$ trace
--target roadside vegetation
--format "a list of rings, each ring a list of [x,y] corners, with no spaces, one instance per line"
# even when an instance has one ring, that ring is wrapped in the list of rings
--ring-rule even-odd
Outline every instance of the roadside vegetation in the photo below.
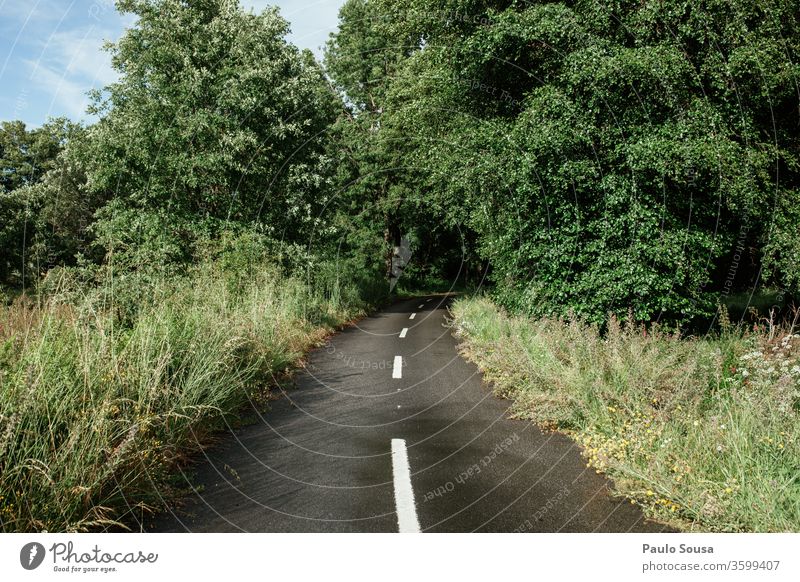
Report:
[[[18,122],[0,124],[0,529],[4,531],[76,531],[134,527],[176,493],[175,469],[249,407],[266,407],[270,389],[325,335],[386,298],[382,233],[352,226],[346,198],[333,199],[336,176],[328,133],[343,107],[312,55],[285,42],[289,24],[272,7],[256,15],[229,1],[121,0],[116,7],[137,17],[136,24],[110,49],[119,80],[94,95],[91,109],[98,121],[86,127],[58,119],[33,130]]]
[[[50,298],[41,302],[23,299],[0,311],[0,409],[3,415],[0,436],[0,528],[4,531],[77,531],[136,526],[182,486],[171,478],[177,466],[209,442],[209,438],[249,406],[264,410],[271,389],[311,347],[319,343],[327,332],[363,313],[366,306],[353,286],[339,287],[334,279],[319,278],[312,282],[282,273],[271,261],[243,254],[241,240],[231,240],[232,249],[212,260],[200,262],[182,277],[153,277],[146,287],[148,300],[138,300],[143,281],[135,281],[136,303],[123,312],[126,282],[108,280],[87,289],[70,271],[52,273]]]
[[[235,0],[117,0],[116,8],[135,17],[119,41],[108,46],[118,80],[92,95],[90,125],[57,118],[32,129],[17,121],[0,122],[0,522],[4,531],[93,529],[135,523],[134,515],[158,506],[172,469],[247,402],[260,396],[319,336],[386,299],[394,249],[409,243],[413,256],[394,292],[484,288],[488,297],[458,302],[454,323],[470,353],[526,418],[574,433],[595,469],[610,472],[620,490],[656,516],[703,529],[798,530],[797,330],[772,327],[749,315],[752,307],[777,306],[786,317],[800,292],[800,107],[800,19],[793,0],[519,2],[504,0],[347,0],[321,63],[285,40],[290,27],[275,8],[247,11]],[[749,329],[731,326],[718,307],[726,302]],[[686,337],[700,327],[711,336]]]
[[[642,506],[647,515],[688,530],[777,532],[800,530],[800,336],[795,328],[774,326],[764,320],[754,328],[724,326],[720,334],[706,337],[683,337],[664,328],[609,321],[604,334],[595,326],[575,319],[513,317],[484,297],[459,299],[452,307],[452,324],[466,356],[480,366],[498,394],[513,400],[515,417],[532,420],[543,428],[568,432],[583,448],[588,466],[613,478],[616,492]]]
[[[584,446],[590,465],[613,476],[618,490],[646,508],[647,514],[699,530],[800,531],[797,329],[775,327],[761,319],[791,320],[799,289],[800,153],[798,101],[800,25],[796,8],[787,0],[748,1],[536,2],[449,0],[348,0],[340,15],[340,28],[327,47],[326,66],[354,112],[340,124],[350,146],[343,167],[352,173],[351,192],[369,188],[384,202],[391,232],[416,233],[419,245],[449,248],[451,262],[485,275],[485,297],[457,302],[453,320],[468,355],[485,369],[499,392],[514,399],[518,416],[569,432]]]

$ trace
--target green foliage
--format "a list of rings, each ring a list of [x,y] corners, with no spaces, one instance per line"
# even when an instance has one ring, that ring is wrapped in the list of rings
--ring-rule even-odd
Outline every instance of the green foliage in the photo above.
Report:
[[[274,8],[258,14],[243,11],[236,0],[120,0],[118,7],[139,17],[111,51],[120,80],[96,95],[92,110],[100,120],[86,129],[62,123],[28,133],[20,123],[3,125],[1,147],[3,188],[0,192],[0,278],[37,290],[36,304],[24,295],[0,312],[0,529],[7,531],[48,530],[69,531],[124,526],[133,512],[150,512],[168,487],[170,470],[250,398],[265,399],[269,386],[325,334],[386,297],[383,263],[385,240],[369,211],[355,197],[337,197],[332,186],[339,143],[328,135],[343,105],[309,52],[300,52],[284,40],[289,28]]]
[[[118,2],[121,11],[134,13],[139,21],[111,48],[114,66],[122,77],[98,96],[94,110],[103,117],[94,131],[89,182],[92,188],[124,201],[132,210],[156,208],[183,218],[256,224],[274,237],[301,241],[316,225],[317,215],[326,202],[327,165],[323,150],[324,133],[336,113],[337,101],[309,52],[300,52],[284,40],[289,25],[272,9],[256,14],[244,11],[235,0],[188,3],[177,0],[134,0]]]
[[[797,89],[800,30],[796,12],[787,0],[685,3],[676,1],[635,3],[582,1],[573,3],[367,0],[357,3],[389,46],[404,46],[403,39],[422,39],[377,85],[387,88],[380,122],[352,135],[370,143],[372,156],[359,159],[362,177],[381,172],[389,185],[370,192],[388,203],[397,197],[405,202],[389,206],[387,222],[404,226],[423,223],[427,215],[470,232],[471,249],[489,262],[496,295],[506,305],[538,315],[576,313],[600,323],[612,312],[623,318],[685,322],[713,314],[732,269],[735,289],[755,283],[760,266],[772,284],[797,292],[797,218],[793,213],[800,191]],[[375,55],[370,53],[361,60],[331,67],[331,73],[349,86],[353,73],[369,67]],[[333,47],[360,46],[369,34],[344,25]],[[750,265],[732,266],[742,232]],[[351,124],[364,123],[357,114]]]
[[[38,182],[44,174],[54,166],[54,162],[64,143],[76,127],[65,119],[53,119],[39,128],[28,130],[23,122],[19,121],[4,122],[0,123],[0,190],[4,193],[8,193],[18,188]]]
[[[381,110],[389,83],[398,65],[406,55],[417,46],[406,46],[383,33],[381,29],[381,15],[374,2],[367,0],[348,0],[341,9],[339,15],[340,21],[339,32],[332,34],[328,43],[325,58],[326,68],[348,100],[359,109],[375,113]]]
[[[39,128],[28,130],[21,121],[3,122],[0,126],[0,283],[10,283],[16,286],[24,282],[26,272],[36,260],[32,260],[31,247],[35,245],[39,214],[41,204],[30,190],[58,165],[58,157],[67,141],[72,139],[81,131],[79,127],[64,119],[53,119]],[[47,201],[51,207],[61,203],[57,196]],[[59,216],[59,220],[64,220],[64,216]]]

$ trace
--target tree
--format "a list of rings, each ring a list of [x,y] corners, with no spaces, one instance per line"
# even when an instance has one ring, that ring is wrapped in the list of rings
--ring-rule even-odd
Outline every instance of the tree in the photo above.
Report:
[[[212,232],[225,224],[250,224],[276,238],[302,241],[317,225],[318,215],[326,200],[331,165],[324,154],[325,134],[336,113],[338,100],[309,51],[300,52],[284,40],[289,27],[273,8],[258,14],[243,11],[236,0],[207,0],[189,3],[179,0],[121,0],[118,9],[138,15],[137,24],[110,48],[120,79],[97,96],[93,111],[102,117],[93,131],[93,158],[87,168],[89,186],[118,201],[100,216],[106,222],[97,228],[124,245],[130,242],[120,213],[150,213],[155,230],[164,229],[178,246],[190,245],[194,230]]]
[[[53,119],[39,128],[28,130],[22,121],[3,122],[0,126],[0,283],[22,283],[32,243],[36,235],[36,215],[39,207],[28,195],[29,189],[40,182],[47,173],[56,167],[58,156],[69,139],[80,129],[65,119]]]
[[[440,214],[430,214],[425,191],[419,187],[418,173],[423,170],[409,163],[413,146],[408,141],[413,133],[399,123],[393,113],[386,110],[390,92],[405,68],[406,61],[420,50],[422,43],[420,35],[390,28],[391,21],[376,0],[350,0],[341,8],[339,30],[331,36],[326,48],[325,61],[327,71],[344,97],[349,108],[340,116],[335,135],[338,143],[340,196],[353,208],[367,209],[366,220],[363,213],[357,213],[360,229],[383,235],[384,271],[390,272],[393,248],[400,245],[402,234],[413,235],[417,249],[414,259],[417,276],[435,278],[441,274],[442,265],[452,265],[452,253],[443,249],[440,239],[453,239],[456,235]]]
[[[792,210],[800,194],[797,87],[800,80],[798,15],[788,0],[685,3],[676,1],[634,3],[435,0],[369,0],[379,29],[393,38],[421,38],[387,80],[379,133],[385,168],[416,168],[399,179],[404,192],[414,192],[449,219],[461,219],[474,232],[478,251],[491,264],[496,296],[507,305],[536,314],[576,314],[600,322],[611,312],[645,321],[660,319],[683,322],[711,314],[725,287],[739,239],[744,238],[757,268],[735,272],[737,287],[757,281],[759,262],[772,283],[797,289],[797,221]]]

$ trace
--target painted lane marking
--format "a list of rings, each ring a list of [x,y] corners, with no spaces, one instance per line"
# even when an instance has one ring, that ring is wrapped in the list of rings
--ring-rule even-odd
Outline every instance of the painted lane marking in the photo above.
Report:
[[[408,330],[408,328],[403,328],[399,335],[399,338],[405,338],[407,334]]]
[[[392,375],[393,379],[398,379],[402,378],[402,368],[403,364],[401,356],[395,356],[393,368],[393,373]]]
[[[399,533],[421,533],[415,505],[409,466],[406,443],[404,439],[392,439],[391,443],[392,451],[392,461],[395,501]]]
[[[424,308],[424,304],[421,304],[417,307],[420,309]]]
[[[410,319],[412,320],[415,319],[416,315],[416,313],[412,313],[409,318]]]
[[[428,298],[426,301],[426,303],[431,301],[433,300],[432,298]]]

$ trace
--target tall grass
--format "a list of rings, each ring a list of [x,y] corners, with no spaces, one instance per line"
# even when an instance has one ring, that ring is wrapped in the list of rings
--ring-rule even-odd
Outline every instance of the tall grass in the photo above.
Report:
[[[686,529],[713,531],[800,531],[800,337],[785,329],[728,330],[713,338],[683,338],[651,328],[622,326],[612,319],[603,335],[595,327],[572,321],[508,316],[485,298],[465,298],[453,304],[453,325],[466,355],[481,366],[500,394],[513,399],[515,414],[545,427],[569,432],[582,446],[589,466],[614,478],[616,490],[642,506],[651,516]]]
[[[359,315],[364,306],[353,289],[288,278],[266,264],[249,267],[247,277],[231,276],[229,268],[210,262],[181,277],[157,278],[148,285],[149,301],[141,301],[122,318],[113,305],[114,285],[121,289],[127,284],[121,279],[81,293],[72,289],[37,304],[22,300],[0,310],[0,527],[4,531],[79,531],[123,526],[137,522],[132,518],[159,506],[175,465],[203,444],[225,416],[234,414],[250,399],[260,399],[276,379],[331,327]]]

